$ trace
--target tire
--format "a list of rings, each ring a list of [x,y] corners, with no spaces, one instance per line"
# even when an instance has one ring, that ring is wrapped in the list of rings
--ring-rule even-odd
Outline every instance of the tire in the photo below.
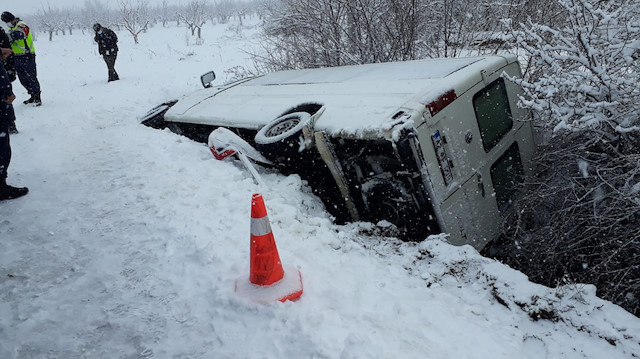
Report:
[[[285,164],[290,164],[300,158],[301,146],[303,140],[302,133],[303,128],[308,124],[311,118],[310,114],[306,112],[294,112],[277,118],[266,125],[257,133],[254,140],[256,145],[256,149],[262,153],[267,158],[276,163]]]
[[[164,120],[164,114],[178,101],[172,101],[170,102],[164,103],[152,109],[145,114],[141,119],[141,124],[156,129],[162,129],[166,128],[166,124]]]
[[[378,181],[374,180],[375,182],[366,193],[367,203],[371,220],[376,222],[381,220],[385,220],[393,224],[403,233],[411,231],[410,225],[411,219],[414,215],[407,206],[409,199],[402,195],[403,191],[397,187],[398,183],[384,180]]]

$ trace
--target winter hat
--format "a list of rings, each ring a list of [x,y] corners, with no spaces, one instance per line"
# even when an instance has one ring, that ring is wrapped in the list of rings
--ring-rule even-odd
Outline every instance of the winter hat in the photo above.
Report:
[[[11,13],[7,11],[5,11],[0,15],[0,19],[4,22],[7,23],[12,21],[16,19],[16,17]]]
[[[98,23],[95,23],[93,26],[94,31],[96,31],[96,32],[100,30],[102,26]]]

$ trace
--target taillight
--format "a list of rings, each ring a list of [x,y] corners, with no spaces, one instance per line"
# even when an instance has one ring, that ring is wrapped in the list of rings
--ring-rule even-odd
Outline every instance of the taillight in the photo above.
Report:
[[[429,110],[432,117],[442,110],[447,106],[457,99],[457,96],[454,90],[452,89],[439,96],[433,101],[427,104],[426,106]]]

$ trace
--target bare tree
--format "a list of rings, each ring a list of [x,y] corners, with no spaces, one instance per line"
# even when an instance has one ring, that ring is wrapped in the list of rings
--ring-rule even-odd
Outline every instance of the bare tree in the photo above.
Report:
[[[192,37],[197,32],[198,39],[201,39],[201,33],[202,27],[206,22],[208,18],[209,5],[206,1],[202,0],[193,0],[187,4],[186,8],[179,14],[179,18],[184,22],[191,31]]]
[[[47,32],[49,36],[49,41],[53,41],[53,34],[60,29],[60,25],[63,19],[62,14],[60,10],[56,8],[52,8],[51,5],[47,5],[47,7],[43,7],[37,12],[35,17],[38,25],[42,30]]]
[[[416,47],[420,26],[425,21],[417,0],[404,1],[400,0],[281,0],[268,3],[265,8],[266,24],[264,32],[265,55],[260,59],[267,68],[278,69],[287,68],[331,66],[415,59],[417,54]]]
[[[545,4],[553,0],[492,0],[300,0],[271,0],[264,3],[261,13],[265,18],[264,42],[266,55],[256,59],[272,69],[287,68],[325,66],[406,60],[429,57],[455,57],[464,54],[497,52],[507,46],[513,46],[512,36],[504,27],[505,20],[514,17],[515,21],[526,15],[525,9],[532,10],[537,5]],[[535,18],[547,15],[542,12],[536,12]]]
[[[98,0],[85,0],[84,7],[81,11],[81,14],[78,22],[83,29],[91,31],[93,23],[99,23],[108,26],[113,26],[119,23],[118,17],[119,18],[113,10]]]
[[[428,50],[429,57],[454,57],[459,56],[461,50],[468,46],[472,40],[475,29],[473,27],[473,8],[474,0],[441,0],[431,2],[423,3],[423,6],[428,6],[428,17],[432,20],[428,30],[424,34],[427,36],[426,41],[429,45]]]
[[[235,5],[235,13],[237,17],[238,22],[240,26],[243,26],[243,22],[246,18],[251,12],[252,11],[251,6],[252,5],[246,2],[242,1],[240,2],[236,2]]]
[[[60,28],[65,36],[65,29],[69,31],[69,35],[73,35],[73,29],[77,26],[78,22],[78,11],[70,8],[66,8],[61,11],[60,21],[61,19]]]
[[[150,22],[150,16],[148,2],[147,0],[119,0],[120,13],[124,28],[132,35],[135,44],[139,44],[138,38],[140,33],[147,30]]]
[[[161,3],[160,19],[162,23],[163,27],[166,27],[168,22],[170,19],[170,9],[166,0],[163,0],[162,5]]]
[[[233,15],[236,7],[236,3],[230,0],[223,0],[219,1],[215,1],[212,8],[212,12],[219,23],[226,24]]]

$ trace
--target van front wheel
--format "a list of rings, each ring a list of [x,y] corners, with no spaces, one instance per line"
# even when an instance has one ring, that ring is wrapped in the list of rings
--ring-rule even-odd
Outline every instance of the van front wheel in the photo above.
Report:
[[[303,128],[308,124],[311,118],[310,114],[306,112],[294,112],[277,118],[266,125],[256,134],[255,139],[256,149],[262,153],[265,157],[278,164],[288,164],[299,158],[299,153],[305,149],[304,139],[302,133]]]

